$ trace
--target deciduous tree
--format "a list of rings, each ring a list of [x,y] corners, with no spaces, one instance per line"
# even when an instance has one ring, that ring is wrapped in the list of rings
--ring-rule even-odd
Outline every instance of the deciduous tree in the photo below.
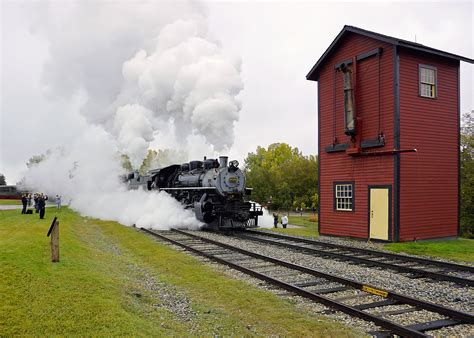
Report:
[[[318,182],[317,181],[317,156],[303,156],[301,152],[297,148],[293,148],[289,145],[284,143],[275,143],[270,145],[267,149],[258,146],[255,153],[249,153],[245,161],[245,169],[248,186],[253,188],[252,199],[262,204],[270,204],[269,207],[273,209],[283,208],[284,209],[297,208],[318,207],[317,191]]]
[[[461,129],[461,210],[461,234],[465,237],[474,238],[474,111],[466,113],[463,117],[463,125]]]

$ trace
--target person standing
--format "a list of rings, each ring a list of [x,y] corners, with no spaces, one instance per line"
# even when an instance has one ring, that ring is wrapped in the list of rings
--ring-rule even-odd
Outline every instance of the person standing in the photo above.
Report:
[[[32,196],[30,192],[27,196],[28,204],[27,202],[28,208],[31,207]]]
[[[39,209],[38,204],[40,195],[39,197],[39,193],[35,193],[34,196],[34,203],[35,213],[39,213]]]
[[[285,228],[286,228],[288,223],[288,219],[287,215],[285,215],[282,217],[281,224],[282,222],[282,227]]]
[[[45,198],[42,194],[38,199],[38,207],[40,215],[40,219],[44,219],[45,211]]]
[[[56,195],[56,203],[57,209],[60,209],[61,207],[61,197],[60,195]]]
[[[22,194],[21,198],[22,204],[23,206],[21,214],[22,212],[22,214],[26,214],[27,204],[28,201],[27,198],[26,194]]]
[[[274,223],[274,228],[277,228],[278,220],[278,215],[277,213],[273,213]]]

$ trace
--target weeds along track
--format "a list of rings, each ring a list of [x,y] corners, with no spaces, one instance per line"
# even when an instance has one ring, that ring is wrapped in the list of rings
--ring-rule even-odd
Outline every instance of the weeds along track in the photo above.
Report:
[[[393,270],[402,273],[411,278],[429,278],[435,280],[447,281],[458,284],[462,286],[474,286],[474,267],[402,255],[392,253],[335,244],[292,236],[276,234],[262,231],[250,230],[246,230],[241,232],[235,232],[234,235],[240,238],[283,247],[294,250],[328,258],[345,261],[349,261],[367,266],[376,266]]]
[[[291,293],[322,304],[328,307],[373,323],[381,329],[369,333],[379,336],[394,334],[413,337],[426,337],[428,332],[432,330],[465,324],[474,324],[474,318],[471,314],[410,297],[355,281],[339,277],[300,265],[263,255],[194,234],[178,230],[164,231],[153,231],[142,229],[144,232],[211,260],[281,288]],[[407,324],[398,316],[407,313],[419,313],[420,322]],[[420,314],[428,312],[434,320],[423,320],[426,316]],[[395,311],[393,305],[399,305]]]

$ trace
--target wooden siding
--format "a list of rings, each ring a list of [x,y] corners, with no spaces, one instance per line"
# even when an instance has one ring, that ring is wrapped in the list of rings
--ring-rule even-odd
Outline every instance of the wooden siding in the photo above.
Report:
[[[457,236],[458,226],[458,90],[458,72],[459,62],[417,54],[408,50],[400,50],[400,136],[401,148],[416,148],[419,152],[402,154],[400,162],[400,241],[442,237]],[[419,97],[419,64],[431,65],[437,68],[437,99]]]
[[[379,47],[383,49],[380,60],[381,89],[380,87],[381,129],[385,135],[386,143],[385,147],[373,150],[382,150],[393,149],[393,59],[392,46],[370,38],[351,33],[342,38],[340,45],[328,59],[321,69],[318,85],[320,94],[319,101],[319,121],[320,191],[320,218],[319,228],[321,234],[368,238],[368,185],[393,185],[393,156],[350,157],[345,152],[327,153],[323,149],[333,143],[333,103],[336,107],[335,132],[339,143],[349,142],[349,138],[344,133],[344,110],[342,80],[341,73],[335,73],[334,68],[335,64],[346,60]],[[375,139],[379,131],[378,106],[378,57],[374,56],[358,63],[356,90],[356,107],[358,116],[363,119],[362,135],[364,139]],[[354,182],[355,210],[351,212],[335,211],[334,205],[333,182],[350,181]],[[336,94],[334,98],[334,86],[336,86]],[[391,222],[393,225],[393,212]]]

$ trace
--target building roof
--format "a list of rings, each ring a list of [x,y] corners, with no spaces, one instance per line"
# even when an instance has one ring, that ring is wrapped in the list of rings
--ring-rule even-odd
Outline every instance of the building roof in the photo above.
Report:
[[[318,80],[319,72],[322,65],[326,59],[337,47],[342,37],[349,33],[355,33],[394,45],[438,56],[456,60],[464,61],[470,63],[474,63],[474,60],[469,58],[443,51],[417,43],[393,37],[351,26],[345,25],[341,31],[326,50],[307,75],[305,79],[316,81]]]

